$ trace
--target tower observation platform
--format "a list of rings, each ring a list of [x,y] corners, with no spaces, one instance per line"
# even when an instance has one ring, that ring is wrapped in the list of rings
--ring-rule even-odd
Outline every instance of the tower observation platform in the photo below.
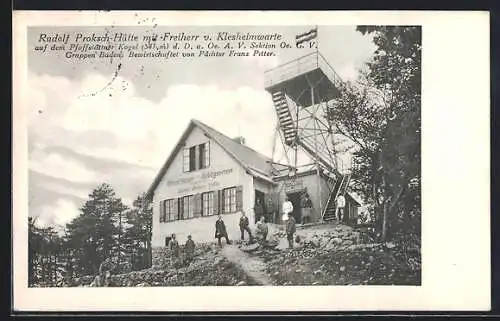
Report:
[[[284,91],[287,95],[299,105],[303,107],[307,107],[314,104],[312,100],[311,88],[314,88],[314,95],[323,100],[328,101],[339,97],[340,93],[339,89],[342,85],[342,81],[340,77],[326,60],[320,52],[316,51],[291,61],[269,70],[265,72],[265,87],[267,91],[271,93]],[[320,103],[316,99],[315,103]]]

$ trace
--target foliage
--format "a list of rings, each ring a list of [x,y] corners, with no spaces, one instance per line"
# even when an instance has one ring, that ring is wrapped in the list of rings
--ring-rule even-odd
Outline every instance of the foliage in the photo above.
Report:
[[[100,265],[107,257],[118,263],[114,273],[118,273],[145,268],[151,266],[151,237],[152,209],[150,203],[142,204],[143,195],[138,196],[134,202],[132,208],[128,208],[116,194],[111,186],[104,183],[95,188],[91,193],[87,201],[81,206],[79,215],[66,225],[64,235],[60,236],[55,231],[53,227],[41,228],[36,225],[36,219],[30,217],[28,221],[29,231],[29,286],[57,286],[70,283],[71,279],[87,275],[94,275],[98,272]]]
[[[128,223],[130,227],[126,229],[123,241],[130,259],[130,264],[133,270],[136,270],[151,266],[151,256],[152,216],[152,207],[150,202],[143,205],[144,193],[136,198],[133,203],[133,208],[128,211],[126,215]]]
[[[53,284],[64,274],[64,265],[63,260],[64,252],[62,239],[55,231],[53,227],[42,228],[37,226],[36,219],[29,217],[28,222],[29,239],[28,248],[28,262],[29,276],[28,278],[29,284]]]
[[[332,108],[329,117],[335,125],[336,134],[345,136],[356,145],[353,153],[355,165],[353,171],[354,190],[363,196],[364,200],[373,207],[375,216],[384,237],[388,236],[390,231],[405,226],[405,222],[415,222],[415,215],[420,215],[420,173],[421,73],[421,27],[401,27],[361,26],[356,29],[363,34],[373,34],[373,42],[378,48],[356,82],[346,83],[341,90],[342,95]]]

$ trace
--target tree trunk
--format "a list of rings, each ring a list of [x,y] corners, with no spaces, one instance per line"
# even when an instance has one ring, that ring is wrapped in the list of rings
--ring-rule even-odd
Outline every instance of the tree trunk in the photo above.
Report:
[[[388,221],[388,209],[387,202],[384,202],[383,207],[383,211],[382,230],[382,240],[383,242],[387,241]]]

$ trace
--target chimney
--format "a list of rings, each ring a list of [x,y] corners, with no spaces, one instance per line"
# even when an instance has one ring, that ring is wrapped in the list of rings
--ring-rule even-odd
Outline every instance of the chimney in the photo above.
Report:
[[[241,136],[239,136],[234,138],[233,139],[233,140],[242,145],[245,145],[245,138]]]

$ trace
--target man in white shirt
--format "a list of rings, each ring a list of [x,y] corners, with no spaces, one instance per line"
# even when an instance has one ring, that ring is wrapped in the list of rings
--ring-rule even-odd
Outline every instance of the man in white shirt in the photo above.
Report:
[[[292,214],[294,209],[293,206],[287,195],[285,202],[284,202],[282,207],[283,213],[282,219],[283,221],[287,221],[288,219],[288,214]]]
[[[338,221],[341,222],[343,221],[344,217],[345,199],[346,198],[342,195],[338,195],[337,200],[336,199],[337,205]]]

